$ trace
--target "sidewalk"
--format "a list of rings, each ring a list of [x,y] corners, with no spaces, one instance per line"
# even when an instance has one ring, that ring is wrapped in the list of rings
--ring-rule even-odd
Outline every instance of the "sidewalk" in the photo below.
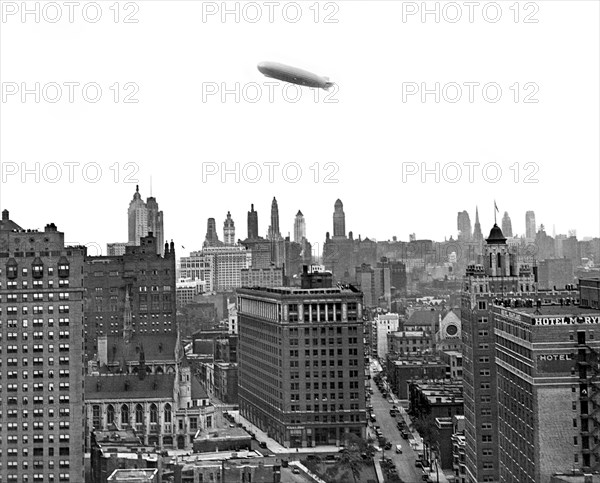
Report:
[[[268,437],[267,434],[252,424],[239,414],[239,411],[228,411],[233,417],[236,422],[242,424],[243,428],[250,431],[255,434],[257,441],[266,443],[269,450],[276,454],[281,454],[324,453],[335,453],[339,451],[341,447],[333,446],[320,446],[301,448],[286,448],[273,439]]]

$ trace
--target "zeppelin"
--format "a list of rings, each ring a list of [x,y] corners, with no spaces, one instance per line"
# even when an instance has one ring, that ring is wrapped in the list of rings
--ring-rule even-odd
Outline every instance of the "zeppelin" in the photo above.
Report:
[[[269,62],[262,62],[257,65],[259,71],[265,76],[277,79],[286,82],[308,87],[319,88],[327,90],[335,84],[329,81],[329,77],[322,77],[310,72],[297,68],[277,63]]]

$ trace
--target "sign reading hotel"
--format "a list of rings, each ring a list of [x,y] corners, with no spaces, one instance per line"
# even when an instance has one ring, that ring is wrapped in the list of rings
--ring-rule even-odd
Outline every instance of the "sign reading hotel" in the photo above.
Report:
[[[600,316],[567,316],[565,317],[535,317],[533,320],[533,325],[542,325],[546,326],[555,325],[564,325],[587,324],[600,324]]]
[[[537,368],[538,372],[551,373],[561,373],[570,372],[573,365],[573,359],[571,354],[537,354]]]

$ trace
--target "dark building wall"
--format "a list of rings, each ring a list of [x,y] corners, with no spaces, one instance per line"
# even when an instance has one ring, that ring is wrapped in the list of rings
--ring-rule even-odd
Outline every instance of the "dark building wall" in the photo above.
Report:
[[[132,334],[176,333],[176,276],[174,247],[173,242],[163,257],[156,254],[156,237],[150,236],[140,239],[140,246],[129,246],[125,255],[115,256],[87,257],[84,265],[85,301],[85,353],[88,360],[94,357],[98,352],[97,337],[102,334],[109,335],[122,333],[126,294],[129,289],[132,317]]]

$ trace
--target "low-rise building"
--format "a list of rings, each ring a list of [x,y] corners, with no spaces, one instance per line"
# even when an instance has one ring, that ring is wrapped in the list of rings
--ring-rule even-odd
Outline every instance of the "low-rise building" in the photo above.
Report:
[[[409,396],[408,387],[411,380],[430,379],[434,379],[438,380],[450,378],[450,367],[440,359],[433,356],[420,357],[422,356],[397,356],[390,354],[386,360],[386,369],[392,390],[399,399],[407,400]]]
[[[387,335],[389,351],[387,352],[402,355],[417,355],[427,353],[431,353],[431,338],[430,333],[421,331],[399,331],[390,333]]]
[[[108,478],[108,483],[159,483],[158,478],[158,469],[116,469]]]
[[[465,450],[466,442],[464,432],[465,434],[465,423],[464,416],[456,415],[453,419],[452,450],[452,467],[454,474],[454,483],[466,483],[467,474],[466,467]]]
[[[461,352],[449,350],[449,351],[440,352],[440,357],[443,362],[449,366],[450,370],[450,375],[451,379],[455,380],[462,379],[463,375],[463,357]]]
[[[409,412],[417,416],[421,415],[433,418],[451,417],[464,414],[464,410],[463,406],[462,383],[442,381],[412,381],[409,385]]]
[[[199,453],[221,451],[238,451],[242,449],[250,450],[251,444],[251,436],[243,429],[236,427],[230,428],[216,428],[199,430],[195,436],[193,442],[193,448],[194,452]]]

